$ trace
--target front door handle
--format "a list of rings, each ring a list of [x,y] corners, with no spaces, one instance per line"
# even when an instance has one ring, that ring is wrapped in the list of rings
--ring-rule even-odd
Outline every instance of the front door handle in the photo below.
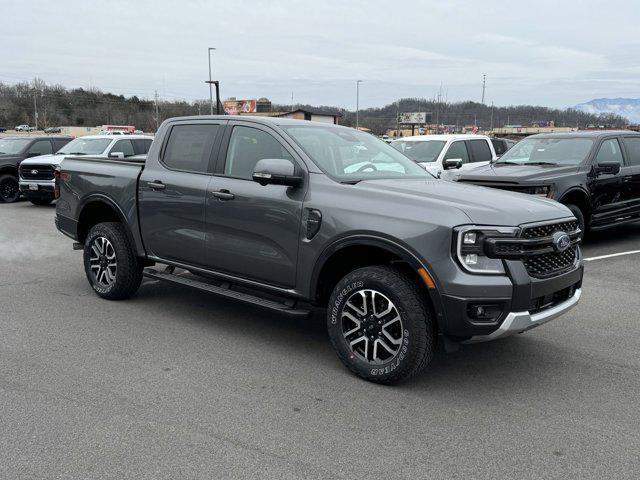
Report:
[[[164,190],[166,187],[166,185],[161,182],[162,181],[156,180],[152,182],[148,182],[147,184],[151,189],[156,190]]]
[[[235,195],[231,193],[227,190],[226,189],[222,189],[222,190],[212,192],[213,196],[221,200],[231,200],[235,198]]]

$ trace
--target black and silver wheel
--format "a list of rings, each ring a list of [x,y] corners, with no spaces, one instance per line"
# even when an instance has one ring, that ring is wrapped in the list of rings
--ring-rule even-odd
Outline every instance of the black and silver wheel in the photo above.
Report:
[[[20,195],[19,188],[18,180],[14,176],[10,174],[0,175],[0,200],[6,203],[11,203],[17,201]]]
[[[434,354],[436,342],[435,324],[425,297],[427,293],[419,288],[415,281],[396,269],[384,266],[360,268],[344,277],[336,286],[331,296],[328,312],[328,329],[331,340],[342,362],[356,374],[370,381],[388,384],[397,382],[413,376],[428,364]]]
[[[85,272],[92,287],[100,297],[110,299],[121,299],[128,298],[136,292],[142,280],[142,264],[139,260],[122,224],[113,222],[97,224],[92,227],[85,240],[84,253]]]

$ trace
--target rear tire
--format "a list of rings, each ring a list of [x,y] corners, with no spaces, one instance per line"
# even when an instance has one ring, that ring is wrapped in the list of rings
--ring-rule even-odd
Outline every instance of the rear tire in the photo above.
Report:
[[[28,198],[28,199],[33,205],[42,206],[46,206],[50,204],[53,200],[54,199],[46,198]]]
[[[118,222],[99,223],[91,228],[85,240],[84,253],[84,263],[86,276],[95,292],[102,298],[113,300],[125,299],[131,297],[138,289],[142,280],[143,264],[137,256],[134,247],[128,237],[124,226]]]
[[[375,266],[357,269],[340,280],[332,292],[327,313],[327,324],[330,339],[342,363],[358,376],[370,381],[383,384],[392,384],[410,378],[422,370],[432,360],[436,347],[436,325],[425,296],[426,292],[419,289],[415,281],[396,269],[386,266]]]
[[[582,211],[579,207],[573,204],[565,204],[566,207],[569,208],[578,221],[579,227],[581,231],[580,239],[584,239],[586,232],[586,225],[584,213]]]
[[[20,195],[19,186],[18,181],[14,175],[9,174],[0,175],[0,201],[7,203],[12,203],[18,200]]]

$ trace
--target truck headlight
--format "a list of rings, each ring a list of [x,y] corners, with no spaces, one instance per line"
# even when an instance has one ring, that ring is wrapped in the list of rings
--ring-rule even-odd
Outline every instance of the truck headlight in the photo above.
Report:
[[[537,196],[548,197],[551,191],[551,187],[548,185],[542,185],[544,186],[539,186],[531,187],[530,192],[532,194]]]
[[[503,261],[499,259],[487,257],[484,250],[484,242],[486,238],[507,237],[514,237],[520,230],[516,227],[474,226],[465,226],[454,229],[454,250],[456,258],[464,270],[470,273],[479,274],[505,274]]]

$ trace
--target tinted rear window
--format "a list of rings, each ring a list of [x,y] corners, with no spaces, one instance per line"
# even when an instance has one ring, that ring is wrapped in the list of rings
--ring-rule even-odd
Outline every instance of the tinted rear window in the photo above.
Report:
[[[202,173],[207,172],[212,148],[219,126],[214,124],[201,124],[197,125],[177,125],[172,128],[163,158],[163,163],[168,167],[174,169]]]
[[[625,137],[624,141],[628,155],[629,165],[640,165],[640,137]]]
[[[489,145],[487,141],[482,139],[476,140],[469,140],[468,142],[472,157],[472,162],[481,162],[488,161],[492,160],[492,154]]]

